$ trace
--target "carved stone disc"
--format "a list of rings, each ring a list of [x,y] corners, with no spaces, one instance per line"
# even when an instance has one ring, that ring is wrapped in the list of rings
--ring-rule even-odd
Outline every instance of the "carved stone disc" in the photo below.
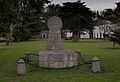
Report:
[[[62,26],[62,21],[59,17],[53,16],[54,17],[50,17],[48,20],[47,25],[50,31],[51,30],[60,30]]]

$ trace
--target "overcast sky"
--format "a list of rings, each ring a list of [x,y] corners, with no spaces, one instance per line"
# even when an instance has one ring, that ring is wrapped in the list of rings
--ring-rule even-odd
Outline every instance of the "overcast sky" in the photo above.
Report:
[[[99,11],[103,10],[107,8],[115,8],[116,6],[115,2],[116,4],[116,2],[120,2],[120,0],[80,0],[83,2],[87,2],[84,4],[88,5],[86,6],[92,9],[90,10],[99,10]],[[53,3],[57,4],[61,4],[65,2],[73,2],[78,0],[53,0]]]

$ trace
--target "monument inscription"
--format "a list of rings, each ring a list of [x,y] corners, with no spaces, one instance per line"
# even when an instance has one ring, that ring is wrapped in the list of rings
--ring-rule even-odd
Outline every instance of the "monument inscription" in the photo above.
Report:
[[[54,56],[54,60],[53,61],[57,62],[61,62],[64,58],[63,54],[55,54]]]

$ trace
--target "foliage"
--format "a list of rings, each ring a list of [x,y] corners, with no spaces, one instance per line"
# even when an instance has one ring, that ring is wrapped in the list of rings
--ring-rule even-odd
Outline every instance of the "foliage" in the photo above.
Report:
[[[16,37],[19,39],[24,39],[24,40],[28,39],[28,38],[32,32],[37,33],[38,31],[40,32],[42,25],[41,20],[41,15],[43,11],[44,5],[45,4],[51,2],[48,0],[0,0],[0,23],[1,31],[7,38],[7,43],[5,44],[9,45],[9,43],[13,44],[12,43],[13,38],[11,37],[15,36],[14,38],[16,39]],[[33,27],[37,27],[37,28],[33,28]],[[38,26],[40,26],[39,29]],[[19,30],[19,35],[18,33]],[[25,35],[22,34],[27,34]],[[13,32],[14,30],[14,34]],[[26,35],[26,39],[25,37]],[[32,29],[34,30],[31,30]],[[19,38],[20,37],[22,38]]]
[[[104,32],[105,37],[104,38],[104,42],[105,40],[105,38],[107,35],[108,37],[107,32],[108,34],[112,31],[111,30],[118,28],[119,26],[120,20],[119,22],[120,17],[120,13],[119,15],[120,11],[119,5],[120,3],[117,3],[117,8],[115,9],[109,9],[111,8],[106,9],[101,12],[97,12],[97,16],[96,25],[98,25],[100,29]]]
[[[21,31],[21,28],[27,30],[26,33],[28,33],[28,36],[26,36],[28,38],[29,37],[31,36],[29,35],[34,35],[38,34],[41,30],[44,24],[40,21],[43,20],[41,18],[44,7],[45,2],[46,3],[50,3],[49,2],[48,0],[28,0],[24,1],[26,0],[21,0],[20,3],[20,7],[19,5],[20,9],[21,17],[20,16],[21,22],[20,27],[16,30],[18,30],[24,34],[25,31]],[[24,39],[25,36],[24,35],[21,36],[24,37],[21,39],[25,40],[27,39]]]
[[[115,3],[117,4],[117,8],[116,9],[112,9],[110,8],[106,9],[101,12],[97,12],[97,18],[96,22],[98,22],[95,24],[100,26],[100,28],[105,29],[104,32],[104,34],[112,29],[114,29],[114,25],[113,27],[109,25],[113,25],[113,24],[117,26],[119,26],[120,20],[120,2],[117,2],[119,3]],[[109,24],[108,25],[108,23],[109,23]],[[106,31],[106,29],[107,29],[107,30]]]
[[[76,1],[78,2],[69,2],[63,3],[63,5],[61,9],[59,17],[60,16],[62,18],[63,22],[63,29],[66,29],[71,31],[72,33],[73,31],[73,36],[76,36],[72,38],[76,39],[75,38],[77,37],[79,41],[79,36],[81,31],[88,30],[92,30],[93,28],[94,23],[95,13],[93,12],[88,8],[84,5],[84,2]]]
[[[98,25],[100,29],[104,31],[104,35],[107,31],[108,33],[112,28],[110,25],[112,24],[112,20],[116,19],[115,18],[115,16],[113,14],[113,10],[111,9],[105,9],[105,10],[101,12],[97,12],[97,16],[96,25]]]
[[[113,24],[116,24],[120,22],[119,18],[120,20],[120,2],[116,3],[117,6],[116,9],[110,9],[112,8],[105,9],[101,12],[99,13],[98,11],[97,15],[97,18],[102,20],[103,21],[109,21]]]
[[[19,21],[18,14],[19,16],[18,9],[17,11],[18,5],[17,7],[18,3],[18,0],[1,0],[0,3],[0,13],[1,11],[0,16],[0,22],[2,29],[5,29],[1,31],[4,31],[5,34],[7,39],[6,41],[6,45],[12,45],[13,37],[12,39],[12,34],[14,29],[17,25]]]
[[[108,39],[109,40],[113,42],[113,49],[115,45],[115,44],[119,44],[120,46],[120,29],[115,29],[111,31],[113,33],[111,34],[107,34],[105,35]]]
[[[11,23],[16,23],[18,21],[18,17],[17,16],[19,13],[17,11],[16,5],[19,5],[17,4],[18,0],[9,0],[11,1],[7,0],[1,0],[0,3],[0,13],[1,11],[0,16],[0,23],[1,27],[5,30],[3,31],[8,32],[11,30],[7,27],[9,27]],[[5,28],[6,29],[4,29],[4,28]]]
[[[54,5],[56,4],[49,4],[46,9],[46,14],[47,18],[51,17],[52,16],[59,16],[60,12],[60,10],[62,6],[58,4]]]
[[[115,16],[116,16],[115,22],[119,24],[118,25],[120,24],[120,2],[118,2],[117,4],[116,2],[117,8],[113,11],[115,12]]]

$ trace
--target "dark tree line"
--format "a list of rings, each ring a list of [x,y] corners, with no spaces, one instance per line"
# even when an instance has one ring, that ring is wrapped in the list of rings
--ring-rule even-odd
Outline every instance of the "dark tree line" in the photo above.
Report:
[[[24,40],[28,40],[31,33],[37,34],[39,30],[40,33],[41,28],[40,28],[43,24],[42,22],[41,24],[41,19],[42,13],[44,9],[44,4],[47,4],[51,2],[47,0],[0,0],[0,27],[2,34],[2,36],[5,36],[7,40],[6,43],[6,45],[12,45],[13,38],[13,36],[15,40],[20,41]]]
[[[63,3],[63,7],[61,9],[61,13],[60,15],[63,21],[63,29],[71,30],[69,31],[73,33],[72,39],[73,37],[73,41],[79,41],[81,33],[83,32],[81,31],[88,31],[86,30],[90,31],[93,30],[95,16],[95,12],[91,11],[88,7],[87,8],[85,4],[84,6],[84,2],[76,1],[78,2],[71,2],[73,3],[67,2],[68,3]]]
[[[73,33],[73,41],[79,41],[80,35],[84,30],[92,30],[93,28],[94,23],[95,13],[88,8],[83,4],[85,3],[80,1],[74,2],[69,2],[63,3],[63,5],[62,6],[58,4],[57,5],[53,4],[51,4],[49,0],[0,0],[0,26],[2,34],[2,36],[5,36],[7,40],[6,43],[6,45],[12,45],[13,38],[15,39],[13,40],[20,42],[18,41],[28,40],[30,35],[32,34],[33,35],[39,34],[39,32],[43,29],[45,29],[46,25],[47,19],[52,16],[59,16],[63,21],[63,30],[71,30],[69,31]],[[46,6],[43,4],[47,4]],[[43,21],[45,22],[42,22]]]
[[[63,25],[62,30],[67,31],[69,30],[72,34],[73,32],[73,37],[72,35],[73,41],[79,41],[81,33],[84,31],[89,31],[93,30],[93,27],[95,23],[94,22],[95,16],[95,12],[91,11],[88,7],[87,8],[85,4],[84,6],[84,2],[82,2],[78,0],[79,1],[73,2],[69,2],[63,3],[63,5],[62,6],[58,4],[56,5],[53,4],[48,6],[48,9],[47,16],[55,16],[53,15],[60,17],[62,19],[63,23]]]
[[[62,30],[64,30],[63,35],[65,31],[68,30],[73,34],[72,39],[73,37],[73,41],[79,41],[81,35],[83,31],[87,31],[92,32],[94,24],[95,25],[100,25],[105,26],[103,25],[107,22],[105,21],[109,21],[118,25],[120,24],[120,3],[115,3],[118,5],[116,9],[108,9],[104,10],[101,14],[97,13],[97,14],[89,9],[84,3],[79,0],[75,2],[67,2],[62,5],[56,4],[58,5],[53,4],[48,0],[0,0],[0,28],[1,36],[5,36],[7,38],[6,45],[12,45],[13,37],[16,41],[20,42],[18,41],[28,40],[31,34],[32,35],[37,35],[43,29],[47,29],[46,23],[48,18],[52,16],[57,16],[61,18],[63,22],[63,25]]]

